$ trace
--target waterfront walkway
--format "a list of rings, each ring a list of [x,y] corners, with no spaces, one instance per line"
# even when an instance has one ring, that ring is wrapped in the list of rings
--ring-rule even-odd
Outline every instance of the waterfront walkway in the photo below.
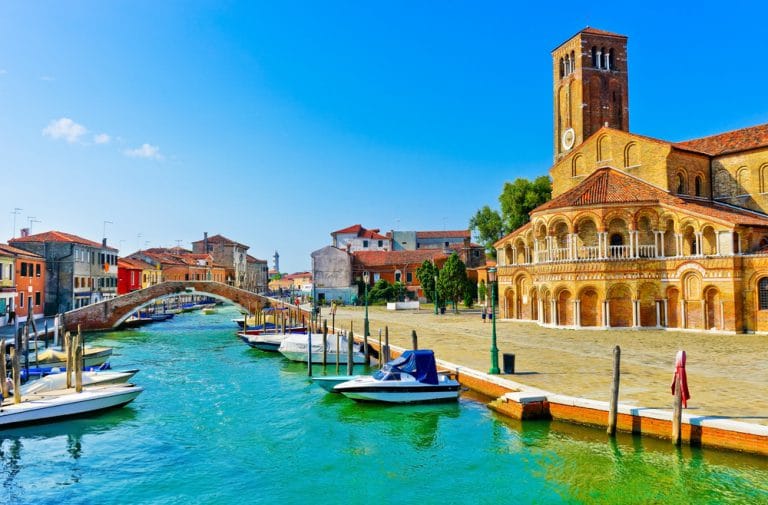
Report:
[[[688,381],[691,396],[685,413],[696,416],[713,416],[743,422],[768,426],[768,335],[723,334],[694,332],[619,329],[611,330],[572,330],[543,328],[533,323],[499,319],[496,324],[500,366],[503,372],[502,353],[515,353],[515,375],[501,375],[518,383],[558,394],[608,402],[611,384],[614,346],[621,346],[621,378],[619,403],[647,408],[672,410],[673,397],[670,390],[676,351],[686,350]],[[433,315],[431,310],[387,312],[383,307],[370,307],[369,315],[371,337],[377,341],[379,329],[389,326],[390,344],[411,348],[411,330],[417,330],[419,347],[435,349],[437,358],[487,373],[490,366],[491,323],[483,323],[479,313]],[[363,307],[338,307],[335,327],[349,330],[351,321],[356,335],[362,335],[364,312]],[[331,324],[329,311],[324,309],[322,315]]]

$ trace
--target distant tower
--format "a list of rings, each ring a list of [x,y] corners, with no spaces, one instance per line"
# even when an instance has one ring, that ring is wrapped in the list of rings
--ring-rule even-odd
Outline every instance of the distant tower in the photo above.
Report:
[[[629,132],[627,36],[586,27],[552,52],[553,73],[554,123],[554,158],[555,162],[564,156],[598,130],[605,125]]]
[[[274,265],[274,269],[276,273],[280,273],[279,262],[279,255],[277,250],[276,250],[273,256]]]

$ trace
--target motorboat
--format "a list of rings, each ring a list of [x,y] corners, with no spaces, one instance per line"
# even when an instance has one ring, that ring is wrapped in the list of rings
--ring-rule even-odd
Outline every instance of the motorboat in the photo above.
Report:
[[[385,364],[383,368],[372,375],[353,379],[334,386],[334,390],[354,400],[399,403],[432,402],[456,400],[459,395],[460,383],[445,374],[438,373],[433,350],[407,350],[399,357]]]
[[[335,376],[313,376],[312,379],[313,383],[318,384],[322,388],[329,392],[338,393],[338,391],[335,391],[334,387],[339,384],[362,377],[364,377],[360,375],[339,375]]]
[[[123,371],[82,371],[82,383],[84,387],[99,385],[127,383],[139,370],[137,369]],[[54,373],[33,381],[28,382],[19,388],[22,396],[58,390],[66,388],[67,374],[63,372],[61,373]],[[71,384],[75,385],[75,375],[73,371],[71,374]]]
[[[307,362],[308,358],[307,344],[311,340],[311,362],[315,364],[322,364],[323,354],[323,335],[320,333],[314,333],[310,335],[306,334],[286,334],[279,347],[278,351],[291,361]],[[337,340],[334,335],[328,335],[325,348],[326,352],[326,364],[336,363],[338,357],[339,364],[347,364],[347,355],[348,341],[346,336],[340,337],[338,351],[336,346]],[[365,364],[365,356],[359,343],[353,343],[353,364]]]
[[[289,334],[275,333],[268,333],[250,334],[243,332],[238,332],[238,336],[249,346],[263,351],[278,352],[282,342]]]
[[[50,347],[36,352],[30,351],[28,357],[30,367],[47,368],[66,368],[67,357],[66,352],[59,348]],[[83,368],[97,368],[104,364],[112,355],[113,349],[109,347],[95,347],[85,346],[83,354]]]
[[[135,328],[143,326],[155,322],[154,318],[147,316],[143,316],[139,314],[134,314],[128,318],[120,324],[120,328]]]
[[[143,391],[142,387],[129,383],[124,384],[100,385],[84,388],[79,394],[74,388],[62,389],[34,394],[22,398],[21,403],[13,403],[13,398],[5,399],[0,406],[0,429],[18,425],[53,421],[74,416],[92,413],[125,405],[131,402]]]

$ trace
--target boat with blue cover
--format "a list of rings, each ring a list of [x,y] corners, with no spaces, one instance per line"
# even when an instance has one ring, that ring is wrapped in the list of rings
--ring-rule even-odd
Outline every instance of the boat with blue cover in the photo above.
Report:
[[[385,364],[383,368],[372,375],[353,379],[334,386],[334,391],[358,401],[371,401],[395,403],[411,403],[432,402],[457,400],[460,390],[460,382],[442,373],[438,373],[433,350],[407,350],[399,357]]]

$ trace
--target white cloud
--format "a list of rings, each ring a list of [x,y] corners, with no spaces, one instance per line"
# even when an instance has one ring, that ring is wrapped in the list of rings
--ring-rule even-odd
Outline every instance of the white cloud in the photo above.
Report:
[[[104,133],[101,133],[93,136],[93,142],[96,144],[105,144],[110,142],[111,138],[108,134]]]
[[[42,131],[42,134],[55,140],[62,139],[69,143],[76,143],[88,131],[85,127],[68,118],[61,118],[56,120],[52,120]]]
[[[5,69],[0,69],[0,75],[4,75],[7,74],[7,70]]]
[[[141,146],[135,149],[130,149],[123,151],[126,156],[132,157],[161,160],[163,157],[160,153],[159,147],[155,146],[146,143]]]

